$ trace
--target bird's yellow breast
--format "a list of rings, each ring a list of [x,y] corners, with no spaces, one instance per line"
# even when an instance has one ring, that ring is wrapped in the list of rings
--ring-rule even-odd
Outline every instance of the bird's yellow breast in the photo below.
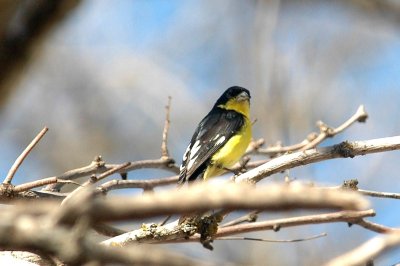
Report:
[[[205,179],[221,174],[225,171],[224,168],[229,168],[233,166],[242,157],[246,150],[251,140],[252,133],[250,120],[245,116],[245,123],[240,131],[235,135],[230,138],[225,145],[214,154],[211,159],[211,164],[206,170],[203,177]]]

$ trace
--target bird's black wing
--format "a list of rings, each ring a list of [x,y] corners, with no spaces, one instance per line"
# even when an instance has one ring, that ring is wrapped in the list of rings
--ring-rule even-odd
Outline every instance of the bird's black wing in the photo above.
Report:
[[[201,174],[205,169],[209,160],[225,143],[241,129],[245,122],[245,119],[243,115],[235,111],[223,109],[215,106],[210,112],[199,124],[183,157],[183,159],[180,172],[179,183],[195,180],[199,174]]]

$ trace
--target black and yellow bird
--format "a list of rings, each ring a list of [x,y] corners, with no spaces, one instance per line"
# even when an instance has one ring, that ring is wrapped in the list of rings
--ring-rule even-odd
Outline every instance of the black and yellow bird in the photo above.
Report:
[[[201,121],[197,127],[189,144],[183,156],[183,160],[180,169],[179,184],[183,184],[200,178],[207,179],[221,174],[235,164],[245,152],[251,140],[252,134],[250,116],[250,92],[246,89],[238,86],[234,86],[227,89],[216,102],[211,110]]]

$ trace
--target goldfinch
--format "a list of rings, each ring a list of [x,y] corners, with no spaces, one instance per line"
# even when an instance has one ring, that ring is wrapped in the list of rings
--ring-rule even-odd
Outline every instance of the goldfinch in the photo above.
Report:
[[[235,164],[242,156],[245,152],[251,140],[252,132],[251,128],[252,124],[250,120],[250,92],[246,89],[238,86],[234,86],[227,89],[216,102],[211,110],[201,121],[198,125],[188,146],[184,154],[180,170],[179,185],[201,178],[204,180],[221,174]]]

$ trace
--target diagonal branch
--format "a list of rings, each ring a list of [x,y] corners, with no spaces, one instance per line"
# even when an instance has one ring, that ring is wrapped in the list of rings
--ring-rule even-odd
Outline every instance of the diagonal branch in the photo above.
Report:
[[[315,147],[327,138],[330,138],[340,133],[350,126],[356,122],[365,122],[368,117],[368,114],[367,114],[363,105],[360,105],[357,110],[355,114],[346,121],[343,124],[336,128],[331,128],[321,121],[320,120],[317,124],[320,129],[320,134],[313,140],[300,149],[303,151]]]
[[[331,266],[354,265],[366,265],[370,261],[375,258],[379,255],[386,251],[393,249],[395,247],[400,245],[400,232],[397,231],[392,233],[381,236],[376,237],[371,239],[355,249],[332,260],[327,263],[326,266]]]
[[[10,169],[6,177],[3,182],[3,184],[11,184],[11,182],[15,174],[19,167],[30,152],[45,134],[48,130],[48,128],[44,127],[40,132],[31,142],[16,160]]]
[[[320,121],[316,122],[320,130],[319,134],[313,132],[308,135],[302,142],[288,146],[280,146],[269,147],[264,149],[258,148],[260,149],[251,150],[261,154],[265,154],[273,156],[273,155],[301,150],[305,150],[316,147],[320,143],[327,138],[332,137],[340,133],[349,127],[356,122],[365,122],[368,116],[363,105],[360,105],[355,113],[346,121],[341,125],[336,128],[332,128]]]

